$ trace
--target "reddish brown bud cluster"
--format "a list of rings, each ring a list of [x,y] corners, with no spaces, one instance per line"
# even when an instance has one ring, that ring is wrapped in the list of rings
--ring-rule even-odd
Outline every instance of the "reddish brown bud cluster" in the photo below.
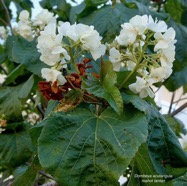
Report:
[[[86,69],[91,68],[92,68],[92,66],[87,64],[93,59],[89,58],[85,58],[82,62],[77,64],[78,70],[79,70],[79,74],[75,73],[71,73],[70,75],[66,75],[65,77],[67,81],[63,86],[58,86],[56,82],[52,84],[48,82],[40,82],[38,83],[38,87],[40,91],[46,100],[50,100],[51,99],[56,100],[60,100],[64,97],[63,94],[67,93],[69,89],[73,89],[77,88],[80,89],[81,87],[81,77],[86,75]],[[86,91],[85,94],[85,100],[90,101],[90,96]],[[99,78],[99,75],[95,73],[91,73],[97,78]],[[92,98],[91,101],[93,101]]]
[[[67,92],[67,89],[63,89],[63,87],[59,86],[58,88],[57,83],[56,81],[51,87],[51,84],[48,82],[39,82],[38,85],[38,87],[40,91],[46,100],[51,100],[49,99],[56,100],[61,100],[63,96],[64,95],[62,94]]]

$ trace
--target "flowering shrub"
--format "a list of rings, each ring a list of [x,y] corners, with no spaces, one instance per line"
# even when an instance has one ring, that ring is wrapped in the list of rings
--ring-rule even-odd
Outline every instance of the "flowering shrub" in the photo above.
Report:
[[[106,34],[98,31],[96,27],[84,20],[75,23],[72,19],[80,14],[80,20],[82,11],[72,15],[69,21],[62,16],[56,7],[55,13],[45,9],[32,19],[28,10],[23,10],[19,13],[17,27],[9,29],[0,26],[0,35],[2,42],[0,59],[2,64],[2,68],[6,74],[0,94],[0,170],[14,176],[12,183],[16,186],[25,185],[44,184],[51,178],[53,184],[76,186],[93,185],[119,185],[118,181],[123,175],[127,177],[126,186],[145,185],[149,179],[143,179],[142,174],[152,178],[152,182],[154,186],[161,182],[168,185],[178,184],[185,175],[187,168],[187,155],[178,141],[177,136],[185,136],[185,129],[178,132],[183,134],[174,133],[170,127],[169,120],[160,114],[154,102],[155,89],[159,87],[172,75],[177,48],[176,31],[164,21],[147,14],[137,15],[133,13],[128,16],[128,20],[118,23],[118,33],[113,32],[107,40]],[[86,1],[81,4],[93,9],[98,11],[107,9],[114,10],[131,10],[126,4],[114,1],[111,6],[105,1],[91,5]],[[68,7],[68,3],[64,3],[63,7]],[[46,9],[44,0],[42,6]],[[105,31],[110,33],[109,28]]]

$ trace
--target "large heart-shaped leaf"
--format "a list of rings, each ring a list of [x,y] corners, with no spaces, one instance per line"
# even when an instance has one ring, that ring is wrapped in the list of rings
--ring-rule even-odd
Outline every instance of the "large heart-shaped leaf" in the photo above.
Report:
[[[67,114],[61,112],[53,113],[43,121],[43,129],[39,138],[39,145],[38,149],[40,164],[45,168],[54,176],[58,183],[67,186],[82,186],[86,185],[113,186],[119,185],[118,180],[125,170],[134,156],[141,144],[146,141],[147,135],[147,123],[144,114],[129,106],[127,112],[127,109],[121,118],[110,108],[106,109],[101,115],[97,115],[86,109],[77,108],[76,110]]]

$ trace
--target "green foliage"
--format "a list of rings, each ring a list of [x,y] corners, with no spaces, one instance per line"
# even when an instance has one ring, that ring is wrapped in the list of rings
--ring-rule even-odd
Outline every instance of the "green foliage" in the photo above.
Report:
[[[172,185],[177,186],[185,186],[187,181],[187,174],[184,175],[174,180],[174,184]]]
[[[82,88],[88,91],[88,93],[92,94],[101,98],[104,98],[117,113],[120,114],[123,112],[123,102],[121,97],[120,92],[116,86],[115,85],[117,81],[117,77],[114,71],[113,72],[113,67],[111,63],[110,62],[106,62],[101,64],[100,79],[96,78],[92,75],[89,75],[88,78],[83,81]]]
[[[104,41],[111,41],[116,37],[114,36],[118,35],[121,27],[120,25],[125,22],[126,22],[137,13],[135,10],[127,8],[122,4],[116,4],[114,7],[110,6],[105,6],[102,8],[95,11],[91,14],[87,14],[87,16],[80,19],[78,20],[81,22],[85,24],[92,25],[94,25],[95,29],[104,37]]]
[[[176,167],[181,167],[179,168],[187,167],[187,153],[183,151],[183,150],[180,145],[176,136],[167,123],[165,119],[158,111],[154,106],[148,103],[137,96],[132,96],[125,94],[122,95],[124,102],[128,103],[132,103],[135,107],[136,108],[146,113],[148,122],[149,124],[149,133],[147,141],[147,143],[149,154],[155,170],[158,173],[163,175],[168,174],[173,174],[173,173],[172,169]],[[164,166],[168,164],[171,166],[169,171],[166,167]]]
[[[27,129],[29,126],[28,124],[24,124],[23,122],[19,123],[13,123],[9,124],[9,129],[8,129],[0,135],[0,166],[4,168],[8,168],[11,170],[17,166],[18,166],[24,163],[29,159],[32,153],[32,149],[33,151],[31,140],[29,135],[27,131]]]
[[[39,76],[41,75],[41,69],[47,67],[47,65],[46,65],[39,60],[40,55],[38,51],[37,50],[36,46],[36,42],[35,40],[30,42],[24,39],[25,38],[18,37],[13,41],[12,52],[12,60],[17,63],[22,64],[24,64],[26,69],[35,74]]]
[[[41,167],[38,161],[38,158],[35,158],[30,166],[26,167],[26,169],[22,171],[21,175],[18,176],[13,183],[13,186],[18,186],[22,185],[33,186],[35,183],[35,181],[37,177],[38,172],[41,168]],[[17,172],[19,171],[17,170],[16,170]]]
[[[110,108],[104,111],[101,115],[97,116],[86,109],[77,109],[69,114],[65,114],[61,112],[57,113],[53,113],[43,121],[43,128],[39,140],[38,152],[39,154],[39,159],[42,166],[51,173],[60,184],[69,185],[112,185],[110,186],[118,185],[117,181],[119,177],[127,167],[137,151],[139,146],[146,141],[147,135],[147,123],[144,115],[135,109],[129,107],[129,109],[124,112],[121,118]],[[71,169],[71,175],[69,172]]]
[[[166,115],[164,116],[166,120],[170,126],[171,128],[175,133],[178,137],[180,137],[180,133],[185,134],[186,134],[186,130],[184,125],[179,119],[172,117],[168,115]]]
[[[13,121],[18,120],[19,122],[22,117],[21,115],[22,109],[22,107],[25,102],[26,101],[22,98],[27,98],[29,95],[32,89],[34,84],[34,79],[32,75],[26,82],[21,84],[17,86],[9,86],[0,88],[0,115],[5,115],[7,120],[8,119]]]
[[[164,184],[166,184],[169,186],[162,177],[160,178],[157,177],[159,174],[154,170],[150,157],[148,153],[147,145],[145,143],[141,145],[136,155],[132,161],[131,166],[132,171],[131,173],[131,177],[130,177],[127,185],[129,186],[133,185],[150,186],[157,186],[158,184],[157,180],[163,180]],[[138,177],[140,175],[145,175],[148,176],[144,178]],[[149,180],[154,180],[150,182],[149,181]]]
[[[38,171],[44,170],[52,175],[59,185],[83,186],[92,185],[107,186],[117,186],[119,177],[126,172],[127,167],[131,169],[130,177],[126,185],[131,186],[157,186],[159,183],[144,183],[141,178],[135,178],[135,175],[173,175],[173,179],[169,180],[163,178],[164,185],[185,186],[187,182],[187,154],[181,147],[177,138],[182,133],[187,133],[183,125],[176,119],[169,116],[162,116],[153,104],[153,100],[144,100],[137,96],[127,94],[128,85],[135,82],[136,72],[122,88],[118,88],[129,74],[129,71],[114,72],[112,63],[105,61],[109,60],[104,55],[100,66],[99,60],[87,64],[94,67],[86,69],[87,74],[79,78],[81,87],[64,89],[63,86],[56,87],[49,84],[45,93],[49,93],[53,87],[64,91],[62,101],[52,100],[46,101],[38,94],[37,85],[40,80],[42,68],[49,67],[40,61],[40,54],[36,48],[37,40],[29,41],[15,34],[8,37],[5,43],[0,43],[0,63],[3,75],[8,75],[0,88],[0,125],[4,122],[8,126],[0,126],[0,129],[7,129],[0,134],[0,172],[14,175],[13,186],[33,186],[38,178]],[[105,0],[86,0],[72,7],[66,0],[41,0],[40,5],[57,15],[59,20],[93,25],[103,38],[104,42],[110,43],[120,32],[121,24],[128,21],[132,16],[146,14],[167,22],[176,32],[176,58],[170,78],[163,83],[169,91],[174,91],[181,86],[186,93],[187,79],[187,6],[185,0],[166,0],[161,4],[147,0],[127,0],[111,5]],[[15,5],[18,13],[25,8],[30,12],[33,5],[30,0],[3,0],[11,13],[9,6],[11,2]],[[28,113],[38,113],[41,117],[34,127],[23,121],[22,111]],[[0,2],[0,9],[1,19],[8,23],[5,10]],[[85,102],[85,94],[91,96],[95,102],[91,103]],[[1,20],[0,25],[5,25]],[[70,74],[68,70],[64,73]]]

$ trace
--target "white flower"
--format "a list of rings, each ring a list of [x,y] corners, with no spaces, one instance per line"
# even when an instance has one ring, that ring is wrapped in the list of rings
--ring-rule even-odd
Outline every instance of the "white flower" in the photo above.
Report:
[[[70,25],[70,23],[67,22],[63,23],[58,27],[58,32],[64,36],[65,36],[71,39],[75,42],[80,41],[83,50],[90,51],[90,52],[95,60],[105,54],[106,47],[104,46],[106,45],[101,44],[101,42],[102,36],[101,38],[99,34],[96,30],[95,31],[93,26],[89,26],[82,24],[78,24]]]
[[[129,84],[129,89],[136,94],[139,93],[139,96],[142,98],[146,98],[144,97],[150,96],[152,99],[154,96],[154,94],[150,87],[150,84],[144,79],[137,76],[136,78],[136,80],[137,78],[136,83],[134,83],[130,85]]]
[[[160,49],[164,49],[169,47],[172,43],[172,45],[177,41],[173,40],[175,39],[175,31],[174,29],[170,27],[163,35],[161,32],[158,32],[154,34],[154,38],[158,41],[154,48],[154,51],[156,51]]]
[[[117,42],[121,45],[125,45],[125,46],[133,44],[135,42],[137,35],[141,35],[143,36],[145,31],[147,28],[147,23],[148,19],[147,15],[141,16],[137,15],[130,19],[129,23],[125,23],[121,25],[122,29],[120,32],[120,35],[116,38]]]
[[[165,32],[167,29],[167,25],[164,21],[160,21],[156,20],[154,21],[152,17],[152,16],[149,15],[148,20],[147,28],[155,32]]]
[[[171,74],[172,73],[172,69],[168,67],[164,66],[162,67],[156,68],[152,68],[149,76],[149,80],[148,81],[152,83],[161,82],[168,78]]]
[[[47,24],[52,23],[56,23],[56,18],[55,18],[53,13],[49,12],[47,9],[43,9],[35,18],[33,24],[35,26],[39,26],[41,31]]]
[[[18,23],[18,28],[17,29],[19,34],[23,37],[29,41],[32,41],[33,39],[33,32],[30,24],[20,21]]]
[[[26,10],[22,10],[19,15],[19,20],[22,22],[26,23],[30,23],[29,16],[29,12]]]
[[[46,79],[47,82],[52,82],[53,84],[56,80],[58,85],[63,85],[67,82],[66,80],[60,71],[52,69],[47,68],[43,68],[41,71],[42,76],[45,80]]]
[[[38,41],[37,48],[38,48],[40,53],[41,53],[40,59],[45,63],[51,66],[55,65],[58,62],[65,62],[65,58],[67,60],[71,59],[67,52],[62,46],[62,36],[61,34],[57,34],[56,36],[56,24],[54,23],[50,23],[45,27],[44,31],[41,31],[41,33],[39,37],[38,36]]]
[[[186,152],[187,150],[187,133],[186,135],[180,134],[181,138],[179,138],[179,141],[182,147]]]
[[[114,70],[117,71],[119,71],[121,66],[121,61],[120,63],[121,59],[121,55],[119,51],[113,47],[113,49],[112,47],[109,51],[109,60],[112,62]]]
[[[127,69],[130,71],[132,71],[136,65],[136,63],[130,60],[127,60],[126,64],[127,62]]]
[[[29,12],[26,10],[24,10],[20,12],[18,26],[17,30],[20,35],[29,41],[33,40],[33,33],[31,25],[31,22],[29,16]]]
[[[70,25],[70,23],[69,22],[65,22],[61,24],[58,28],[58,32],[64,36],[66,36],[73,40],[75,42],[79,40],[82,35],[90,29],[90,27],[86,25],[82,24],[76,24]]]
[[[7,36],[8,38],[8,33],[4,26],[0,26],[0,38],[4,40],[6,40]]]
[[[137,15],[135,16],[129,20],[129,23],[133,25],[135,32],[136,30],[137,35],[142,35],[145,31],[147,28],[148,17],[149,16],[145,15],[142,16]]]
[[[160,57],[161,65],[164,66],[169,67],[170,67],[170,68],[174,65],[172,64],[175,59],[175,47],[174,45],[170,45],[169,47],[158,51],[159,55],[160,53]]]
[[[121,25],[122,29],[120,32],[120,34],[117,38],[116,36],[116,39],[118,43],[118,44],[128,46],[126,45],[130,45],[134,43],[136,39],[137,34],[136,31],[135,31],[133,26],[129,23],[123,23],[125,24]]]

